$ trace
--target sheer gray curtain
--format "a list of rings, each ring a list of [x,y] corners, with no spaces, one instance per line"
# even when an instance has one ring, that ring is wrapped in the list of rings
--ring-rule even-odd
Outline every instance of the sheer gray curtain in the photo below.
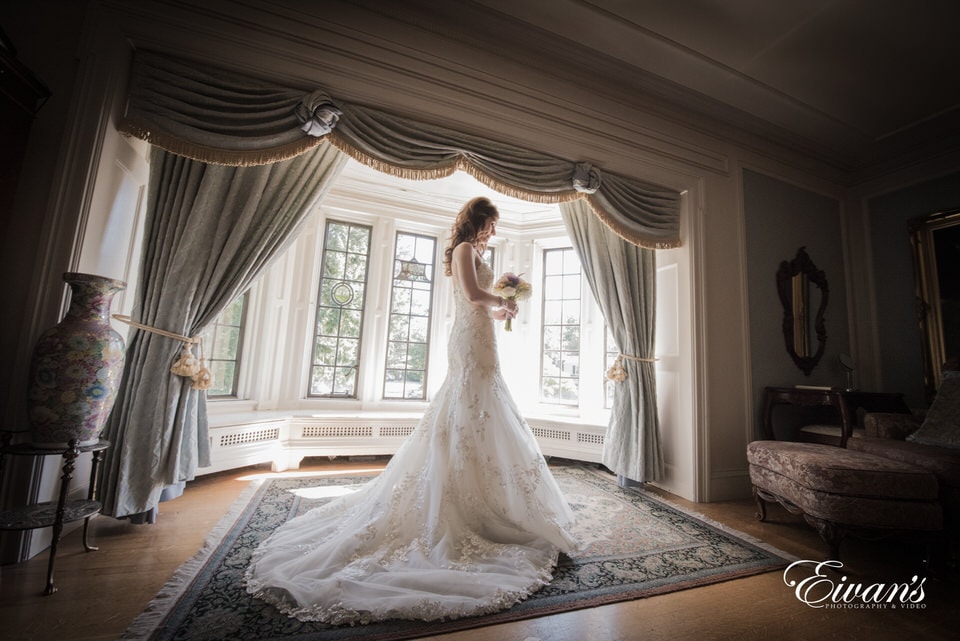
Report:
[[[654,356],[656,301],[655,275],[656,271],[655,252],[626,242],[601,222],[585,201],[560,204],[561,212],[573,245],[580,258],[584,274],[622,356],[621,363],[626,372],[626,379],[615,384],[613,405],[604,444],[603,464],[619,476],[621,484],[659,480],[663,475],[663,459],[658,418]]]
[[[137,322],[186,336],[195,336],[237,296],[247,289],[294,236],[306,213],[333,181],[348,158],[331,146],[325,144],[294,158],[273,164],[247,167],[212,165],[172,154],[155,147],[152,152],[147,218],[136,305],[132,316]],[[107,456],[101,488],[105,513],[118,517],[148,513],[141,519],[149,521],[164,488],[192,479],[198,466],[209,465],[205,393],[192,388],[192,380],[169,372],[181,346],[177,340],[137,330],[128,345],[124,374],[118,397],[103,436],[114,444]]]

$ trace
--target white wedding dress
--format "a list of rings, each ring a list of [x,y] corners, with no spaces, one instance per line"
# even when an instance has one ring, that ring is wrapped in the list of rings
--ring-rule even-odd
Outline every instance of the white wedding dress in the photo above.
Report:
[[[468,303],[454,277],[455,319],[450,338],[448,376],[417,426],[380,475],[357,490],[285,523],[257,548],[246,574],[247,590],[297,619],[339,624],[398,619],[432,620],[476,615],[504,609],[527,597],[549,581],[560,551],[569,552],[577,545],[569,530],[574,518],[545,462],[532,433],[518,411],[501,375],[493,321],[487,310]],[[489,290],[494,278],[489,266],[476,258],[480,287]]]

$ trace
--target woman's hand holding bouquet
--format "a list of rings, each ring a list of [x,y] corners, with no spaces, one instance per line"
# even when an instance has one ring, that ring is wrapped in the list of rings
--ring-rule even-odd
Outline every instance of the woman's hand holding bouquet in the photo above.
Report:
[[[504,299],[515,301],[525,300],[531,296],[532,288],[530,284],[518,275],[511,272],[505,272],[493,286],[493,293]],[[505,320],[504,331],[512,331],[512,321],[513,315],[508,315]]]

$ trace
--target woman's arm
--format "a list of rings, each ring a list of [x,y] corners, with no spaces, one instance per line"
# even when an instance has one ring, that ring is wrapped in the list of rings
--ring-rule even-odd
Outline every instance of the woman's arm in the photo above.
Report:
[[[462,291],[469,302],[480,307],[502,307],[512,313],[516,312],[517,305],[515,301],[504,299],[482,289],[479,284],[475,264],[475,250],[470,243],[464,242],[455,247],[452,255],[453,277],[458,278]]]

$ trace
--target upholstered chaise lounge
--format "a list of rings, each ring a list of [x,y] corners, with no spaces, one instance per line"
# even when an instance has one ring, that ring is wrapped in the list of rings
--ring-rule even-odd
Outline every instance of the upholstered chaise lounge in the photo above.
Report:
[[[936,476],[926,469],[879,455],[820,444],[765,440],[751,442],[747,448],[749,472],[758,509],[757,519],[766,519],[765,501],[777,501],[792,513],[802,514],[806,521],[815,527],[829,547],[832,559],[839,559],[839,547],[846,534],[867,531],[872,535],[887,533],[937,533],[943,528],[941,504],[938,500],[939,487]]]
[[[939,485],[939,496],[944,515],[945,528],[948,532],[956,561],[960,562],[960,371],[944,371],[944,379],[932,404],[923,417],[911,415],[878,413],[867,414],[863,419],[864,433],[862,437],[848,439],[847,448],[854,451],[872,454],[925,469],[936,477]]]

